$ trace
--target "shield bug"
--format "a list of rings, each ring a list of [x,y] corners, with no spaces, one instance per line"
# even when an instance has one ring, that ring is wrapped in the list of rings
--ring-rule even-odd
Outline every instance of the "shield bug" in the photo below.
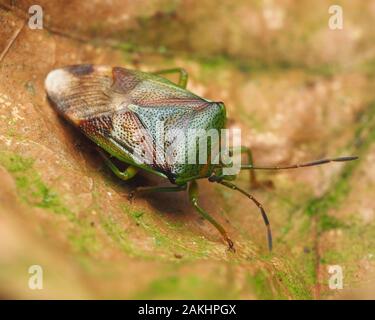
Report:
[[[185,140],[172,132],[179,131],[184,137],[198,130],[202,131],[215,130],[219,132],[225,127],[226,113],[224,104],[199,97],[186,89],[188,74],[182,69],[172,69],[149,73],[116,67],[92,65],[69,66],[51,71],[46,78],[45,85],[48,97],[60,114],[97,144],[105,162],[117,177],[126,180],[133,178],[139,170],[143,170],[169,180],[172,185],[167,187],[148,187],[138,188],[131,193],[132,197],[137,192],[170,192],[187,191],[191,203],[198,213],[207,220],[220,232],[230,249],[234,250],[234,244],[223,227],[199,205],[197,180],[205,178],[214,183],[218,183],[230,189],[238,191],[250,199],[259,209],[267,229],[268,247],[272,250],[272,240],[270,224],[265,211],[261,204],[249,193],[231,182],[236,176],[224,172],[231,164],[216,160],[220,153],[209,154],[206,162],[190,162],[185,159],[197,159],[197,146],[195,140]],[[285,166],[267,167],[255,166],[252,161],[252,154],[248,147],[228,148],[229,153],[237,152],[247,154],[248,162],[240,166],[240,170],[250,170],[251,183],[254,187],[257,183],[253,169],[272,170],[289,169],[319,165],[334,161],[350,161],[358,157],[341,157]],[[177,84],[160,75],[179,72],[180,76]],[[129,166],[123,172],[114,164],[112,156]],[[207,152],[218,143],[211,139],[202,150]],[[172,134],[157,129],[162,123],[161,127]],[[184,161],[175,161],[179,156]]]

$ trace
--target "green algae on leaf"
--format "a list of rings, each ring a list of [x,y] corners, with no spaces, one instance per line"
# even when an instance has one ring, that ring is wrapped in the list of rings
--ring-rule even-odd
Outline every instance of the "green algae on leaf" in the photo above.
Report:
[[[0,152],[0,164],[4,166],[14,177],[19,195],[23,201],[32,206],[43,208],[47,209],[55,213],[65,215],[70,221],[75,219],[74,213],[64,206],[55,192],[50,189],[41,179],[38,173],[33,168],[33,159],[23,157],[16,154],[5,152]]]

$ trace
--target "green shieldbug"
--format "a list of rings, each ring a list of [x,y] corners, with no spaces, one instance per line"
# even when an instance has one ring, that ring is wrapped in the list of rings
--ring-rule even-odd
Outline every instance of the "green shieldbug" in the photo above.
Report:
[[[262,205],[249,193],[230,182],[236,176],[223,173],[230,164],[214,161],[209,156],[205,163],[190,163],[172,162],[176,157],[182,154],[184,159],[196,150],[196,141],[185,146],[173,135],[167,139],[160,137],[160,132],[155,129],[157,122],[162,122],[164,127],[173,130],[178,129],[186,134],[192,130],[220,130],[225,128],[226,112],[223,102],[214,102],[200,97],[186,90],[188,76],[185,70],[178,68],[148,73],[116,67],[88,65],[69,66],[51,71],[46,78],[45,85],[48,97],[59,113],[98,145],[105,162],[115,175],[124,180],[132,179],[140,169],[170,180],[173,185],[168,187],[154,187],[136,188],[136,192],[167,192],[188,191],[190,201],[199,214],[210,222],[220,232],[230,249],[234,250],[234,245],[224,228],[198,204],[198,189],[197,180],[205,178],[241,193],[254,202],[260,211],[266,226],[269,249],[273,248],[270,224]],[[318,165],[334,161],[347,161],[356,159],[356,157],[345,157],[326,159],[294,165],[273,167],[261,167],[253,165],[251,150],[247,147],[228,148],[227,152],[247,153],[248,163],[240,166],[240,170],[250,170],[252,184],[257,185],[253,169],[265,169],[269,170],[288,169]],[[169,73],[180,73],[178,85],[159,75]],[[125,171],[120,171],[111,159],[112,156],[129,165]],[[205,150],[215,147],[208,143]],[[144,162],[146,152],[150,161]],[[174,143],[176,148],[165,148]]]

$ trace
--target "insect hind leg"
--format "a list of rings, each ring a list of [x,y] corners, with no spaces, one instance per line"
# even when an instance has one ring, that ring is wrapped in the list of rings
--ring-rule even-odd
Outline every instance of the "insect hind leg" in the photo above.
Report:
[[[161,186],[151,187],[138,187],[129,193],[128,198],[131,202],[135,198],[136,194],[143,193],[165,192],[176,192],[185,191],[187,187],[187,185],[180,185],[182,186],[177,186],[165,187]]]
[[[102,157],[103,158],[105,163],[117,177],[125,181],[129,180],[134,177],[137,173],[139,169],[131,165],[129,165],[125,171],[121,171],[111,160],[103,151],[99,149],[99,153]]]
[[[174,69],[169,69],[159,70],[152,73],[156,75],[169,74],[178,73],[180,74],[178,84],[178,86],[184,89],[186,88],[188,80],[188,74],[186,70],[182,68],[172,68]]]

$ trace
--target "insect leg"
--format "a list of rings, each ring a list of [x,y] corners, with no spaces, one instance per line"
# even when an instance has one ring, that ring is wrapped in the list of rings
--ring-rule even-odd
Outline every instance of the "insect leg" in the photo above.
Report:
[[[132,190],[128,196],[129,200],[133,200],[134,199],[136,194],[139,193],[144,193],[163,192],[176,192],[185,191],[187,187],[187,185],[182,185],[182,186],[162,187],[138,187],[133,190],[133,192]]]
[[[103,157],[105,163],[117,177],[125,181],[130,179],[134,177],[137,173],[138,172],[138,168],[135,167],[130,165],[125,171],[121,171],[110,159],[103,151],[99,150],[98,150],[100,155]]]
[[[172,68],[174,69],[169,69],[161,70],[153,72],[153,74],[158,75],[164,74],[179,73],[180,75],[178,83],[178,86],[185,89],[187,85],[188,78],[188,74],[186,70],[182,68]]]
[[[267,237],[269,250],[272,251],[272,234],[269,220],[265,211],[263,207],[259,201],[250,194],[233,184],[227,181],[221,180],[213,180],[211,181],[219,183],[231,189],[238,191],[250,199],[259,209],[265,224],[267,232]]]
[[[220,233],[223,237],[226,242],[227,242],[229,250],[235,252],[235,250],[233,242],[229,237],[227,233],[223,227],[208,213],[202,208],[198,205],[198,186],[196,181],[192,181],[191,183],[190,181],[188,192],[190,201],[194,207],[200,215],[211,223]]]
[[[250,180],[250,185],[251,189],[255,189],[261,187],[268,187],[272,188],[273,184],[271,180],[259,181],[257,180],[256,175],[254,170],[249,170]],[[252,166],[253,166],[253,157],[252,152],[250,148],[246,146],[240,146],[238,147],[230,147],[229,150],[232,154],[232,156],[234,152],[240,152],[241,154],[245,153],[247,157],[247,165]]]

